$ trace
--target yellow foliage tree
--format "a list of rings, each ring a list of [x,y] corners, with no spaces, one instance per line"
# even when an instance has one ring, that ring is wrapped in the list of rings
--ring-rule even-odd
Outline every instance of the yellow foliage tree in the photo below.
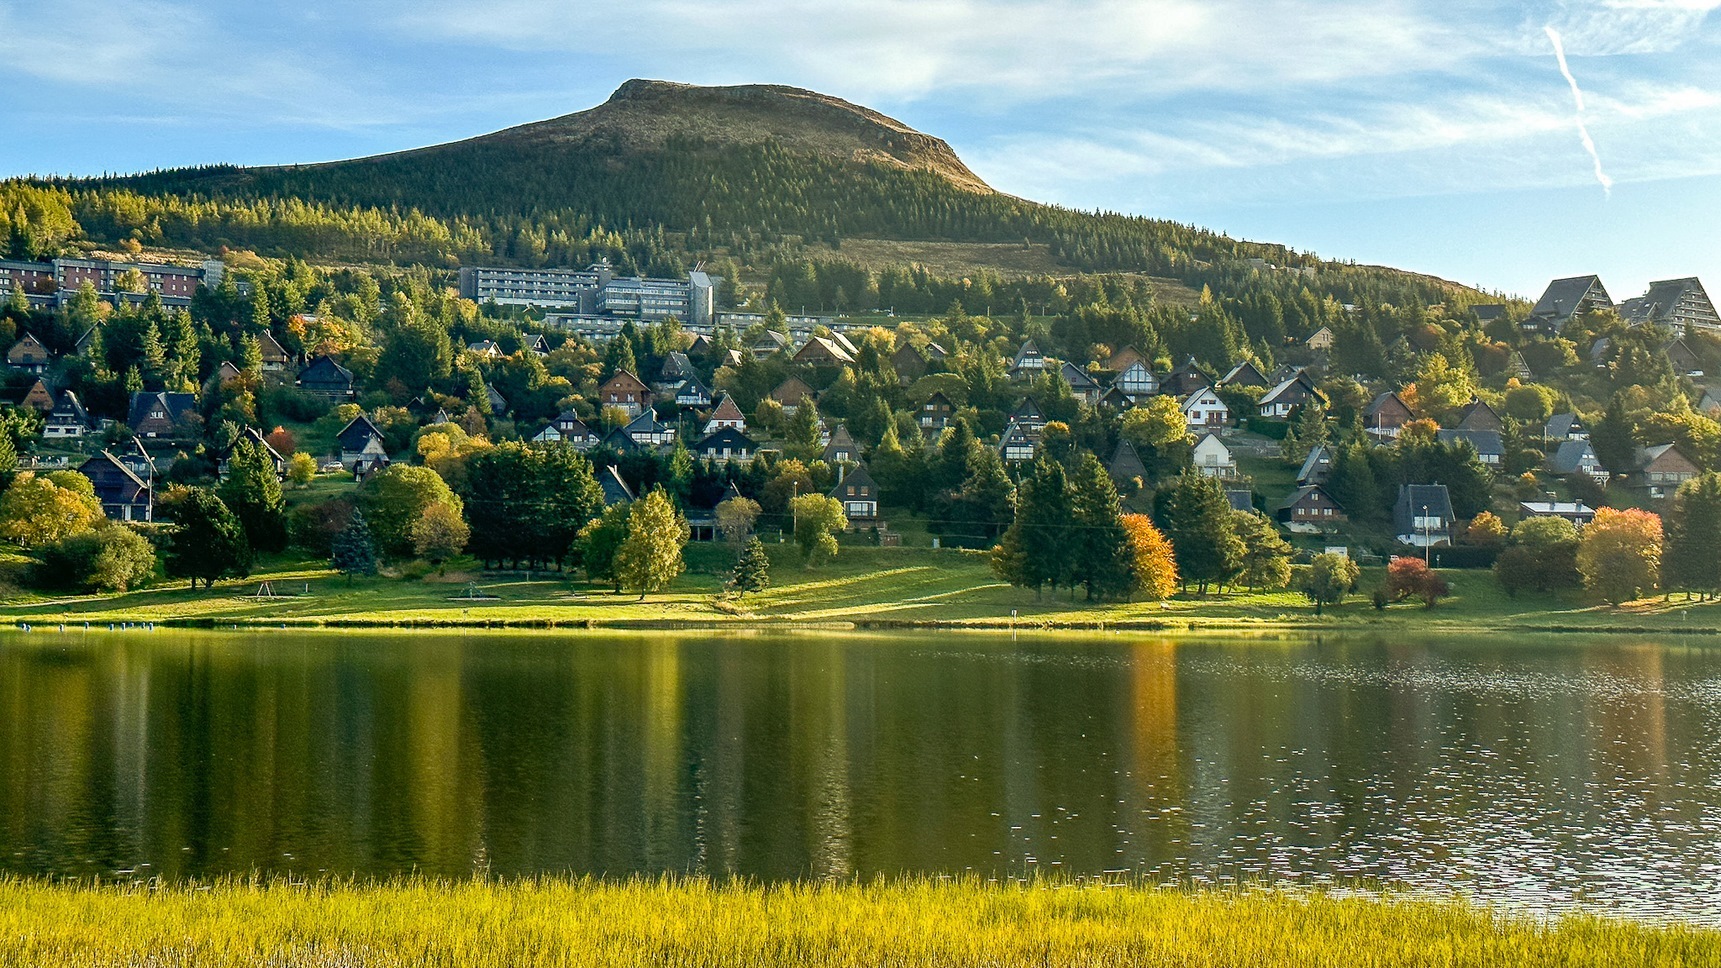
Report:
[[[19,474],[0,498],[0,535],[28,549],[92,530],[103,518],[102,507],[91,490],[62,486],[49,478],[27,471]]]
[[[1176,592],[1178,585],[1178,575],[1174,552],[1171,544],[1147,516],[1139,514],[1123,514],[1120,518],[1128,539],[1133,577],[1132,591],[1146,600],[1155,601],[1166,599]]]
[[[1662,521],[1658,515],[1637,509],[1601,508],[1591,523],[1583,529],[1577,556],[1577,566],[1587,590],[1608,603],[1616,605],[1654,591],[1658,588],[1663,539]]]

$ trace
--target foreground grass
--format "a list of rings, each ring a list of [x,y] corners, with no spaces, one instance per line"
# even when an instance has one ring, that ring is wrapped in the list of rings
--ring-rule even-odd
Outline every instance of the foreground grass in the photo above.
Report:
[[[287,965],[318,968],[425,965],[492,966],[628,965],[775,966],[1206,966],[1583,966],[1712,965],[1721,960],[1721,933],[1682,926],[1652,926],[1577,915],[1546,923],[1508,916],[1458,902],[1249,890],[1194,892],[1098,885],[1011,886],[918,880],[858,885],[717,886],[701,881],[531,881],[507,884],[411,880],[379,885],[226,882],[213,887],[115,888],[0,881],[0,964],[228,968]]]
[[[362,579],[350,583],[318,562],[270,564],[248,580],[227,582],[208,592],[173,583],[122,595],[56,597],[19,594],[0,604],[0,623],[163,622],[226,624],[382,624],[655,626],[810,623],[814,624],[1105,627],[1220,631],[1327,628],[1446,630],[1715,632],[1721,629],[1721,603],[1649,600],[1618,609],[1592,605],[1575,595],[1528,595],[1508,599],[1488,571],[1446,571],[1456,594],[1431,611],[1409,603],[1376,612],[1361,593],[1318,618],[1303,596],[1285,591],[1179,598],[1170,601],[1090,604],[1063,591],[1039,596],[998,582],[981,554],[933,549],[845,547],[836,559],[814,569],[803,568],[792,546],[772,546],[772,588],[739,600],[719,595],[734,553],[717,545],[689,547],[690,571],[665,591],[641,599],[553,573],[528,577],[449,576],[446,580]],[[490,600],[464,601],[469,577]],[[267,579],[281,598],[255,598],[257,587]],[[1381,582],[1381,569],[1364,570],[1363,589]]]

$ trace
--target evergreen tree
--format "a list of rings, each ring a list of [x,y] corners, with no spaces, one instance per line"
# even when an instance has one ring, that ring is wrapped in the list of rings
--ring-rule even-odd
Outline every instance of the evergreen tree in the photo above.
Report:
[[[1377,481],[1367,446],[1358,440],[1339,448],[1335,454],[1324,487],[1329,495],[1352,519],[1362,522],[1373,521],[1383,516],[1383,497],[1380,485]]]
[[[1234,512],[1218,479],[1186,471],[1173,483],[1164,511],[1164,531],[1175,548],[1179,572],[1186,586],[1192,581],[1196,583],[1200,594],[1206,594],[1209,584],[1226,582],[1239,571],[1244,548],[1235,532]]]
[[[1721,473],[1711,471],[1682,483],[1675,494],[1665,521],[1665,541],[1663,570],[1667,586],[1712,597],[1721,592]]]
[[[284,550],[287,544],[286,509],[280,482],[273,459],[264,445],[249,435],[240,435],[230,449],[226,477],[220,484],[217,492],[223,502],[241,522],[248,545],[253,551],[276,552]]]
[[[337,570],[346,575],[350,585],[354,575],[374,575],[377,570],[376,550],[371,531],[362,512],[355,509],[347,526],[334,536],[332,543],[332,564]]]
[[[599,518],[590,522],[580,533],[582,549],[581,560],[589,581],[610,584],[618,595],[622,586],[620,574],[616,567],[617,555],[628,534],[630,511],[628,504],[616,503],[605,508]]]
[[[1072,525],[1070,561],[1072,585],[1082,585],[1088,600],[1111,598],[1128,594],[1133,581],[1132,558],[1128,535],[1120,519],[1121,505],[1114,485],[1105,469],[1091,453],[1083,453],[1069,482]]]
[[[166,558],[166,572],[170,577],[189,578],[194,585],[200,579],[211,589],[215,579],[228,576],[243,577],[250,573],[251,553],[241,521],[213,491],[206,488],[191,488],[171,504],[169,512],[176,527],[170,535]]]
[[[1616,476],[1623,476],[1636,470],[1637,444],[1634,425],[1627,412],[1623,395],[1616,393],[1610,401],[1601,419],[1592,426],[1590,441],[1597,458],[1610,473]]]
[[[1036,459],[1030,471],[1017,488],[1014,520],[992,557],[992,568],[1000,577],[1014,585],[1034,588],[1038,597],[1043,587],[1050,584],[1054,589],[1065,581],[1070,572],[1072,549],[1069,542],[1073,513],[1066,475],[1062,465],[1042,454]]]
[[[1242,544],[1239,580],[1251,590],[1283,588],[1289,581],[1291,574],[1289,561],[1294,549],[1280,536],[1277,526],[1264,515],[1256,511],[1236,511],[1233,519],[1237,535]]]
[[[762,591],[769,586],[769,573],[770,561],[764,545],[755,534],[748,541],[733,571],[731,583],[737,590],[744,594]]]

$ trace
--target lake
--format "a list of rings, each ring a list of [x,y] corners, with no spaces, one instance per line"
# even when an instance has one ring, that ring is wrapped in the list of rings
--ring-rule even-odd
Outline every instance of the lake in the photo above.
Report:
[[[1257,878],[1400,884],[1548,911],[1579,904],[1631,916],[1721,923],[1721,642],[1584,637],[1414,641],[1338,636],[1249,641],[1131,635],[639,633],[120,632],[0,632],[0,871],[123,878],[251,872],[350,875],[688,872],[775,879],[973,871],[988,876],[1131,874],[1161,881]]]

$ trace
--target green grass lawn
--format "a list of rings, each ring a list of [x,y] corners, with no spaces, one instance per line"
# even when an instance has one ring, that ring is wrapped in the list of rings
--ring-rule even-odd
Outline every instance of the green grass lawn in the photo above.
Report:
[[[767,885],[665,879],[610,882],[559,879],[450,882],[409,879],[382,884],[227,881],[212,885],[101,886],[0,880],[0,963],[11,965],[139,966],[363,968],[416,965],[511,966],[669,965],[857,968],[879,966],[1124,966],[1199,968],[1242,966],[1387,968],[1427,966],[1620,967],[1713,965],[1721,961],[1721,932],[1679,925],[1634,923],[1580,915],[1540,921],[1454,900],[1287,890],[1166,890],[1138,884],[1066,883],[1003,885],[973,879]]]
[[[837,558],[812,569],[803,568],[794,545],[771,544],[772,588],[740,599],[720,595],[734,552],[722,545],[690,545],[688,571],[667,590],[646,596],[621,594],[557,572],[490,576],[456,570],[441,578],[374,577],[349,581],[321,562],[281,561],[269,563],[247,580],[227,580],[210,592],[175,582],[121,595],[47,596],[20,592],[0,606],[0,622],[29,623],[171,621],[188,623],[307,624],[354,622],[421,624],[696,625],[810,623],[890,625],[1121,627],[1237,631],[1293,628],[1715,631],[1721,628],[1721,604],[1649,600],[1617,609],[1586,604],[1576,595],[1529,595],[1508,599],[1488,571],[1446,570],[1455,595],[1431,611],[1410,603],[1373,610],[1365,591],[1382,581],[1382,568],[1364,569],[1363,591],[1317,619],[1307,600],[1288,590],[1178,598],[1164,602],[1089,603],[1065,590],[1036,594],[1001,583],[990,573],[984,553],[846,545]],[[268,580],[278,598],[255,597],[261,582]],[[488,600],[462,600],[471,582]]]

